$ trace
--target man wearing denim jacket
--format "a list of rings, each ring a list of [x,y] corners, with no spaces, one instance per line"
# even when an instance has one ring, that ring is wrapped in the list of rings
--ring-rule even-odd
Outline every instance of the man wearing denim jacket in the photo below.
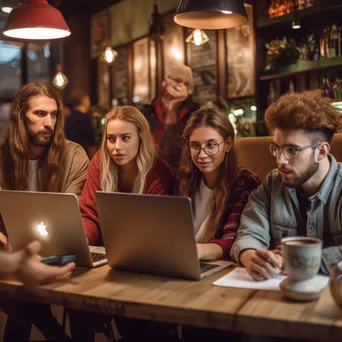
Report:
[[[242,214],[237,237],[231,249],[231,256],[245,267],[250,275],[256,280],[262,280],[270,278],[276,270],[282,268],[282,255],[279,249],[281,238],[289,236],[309,236],[321,238],[323,242],[322,271],[328,272],[330,261],[342,258],[342,176],[342,167],[329,152],[333,135],[341,128],[341,115],[331,105],[329,100],[321,97],[320,90],[300,93],[290,93],[282,97],[267,109],[265,116],[265,120],[269,129],[274,131],[273,141],[270,145],[270,152],[276,159],[278,168],[269,173],[262,185],[250,195],[249,201]]]

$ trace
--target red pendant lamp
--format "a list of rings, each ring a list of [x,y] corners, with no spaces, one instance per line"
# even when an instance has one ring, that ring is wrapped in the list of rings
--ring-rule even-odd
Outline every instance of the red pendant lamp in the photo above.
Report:
[[[3,34],[8,37],[26,40],[48,40],[62,38],[69,36],[71,32],[62,15],[61,12],[52,6],[50,6],[46,0],[23,0],[20,4],[15,7],[9,15],[4,28]]]

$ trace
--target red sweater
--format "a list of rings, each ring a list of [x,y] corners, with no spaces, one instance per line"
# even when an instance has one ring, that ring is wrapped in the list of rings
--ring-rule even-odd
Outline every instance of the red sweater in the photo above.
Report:
[[[102,191],[100,184],[100,155],[98,151],[92,159],[89,164],[85,185],[80,198],[80,206],[84,228],[90,245],[101,244],[101,236],[99,216],[96,208],[95,193],[97,191]],[[164,195],[168,195],[172,193],[173,177],[173,172],[167,163],[162,159],[158,157],[156,160],[155,164],[149,173],[146,178],[145,185],[144,194]]]

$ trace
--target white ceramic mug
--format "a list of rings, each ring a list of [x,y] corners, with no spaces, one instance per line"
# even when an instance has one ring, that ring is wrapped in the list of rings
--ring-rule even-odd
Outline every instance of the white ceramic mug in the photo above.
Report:
[[[316,276],[319,270],[321,264],[322,242],[320,239],[312,237],[289,237],[281,240],[283,255],[283,259],[285,271],[288,275],[288,278],[293,281],[299,281],[308,280]]]

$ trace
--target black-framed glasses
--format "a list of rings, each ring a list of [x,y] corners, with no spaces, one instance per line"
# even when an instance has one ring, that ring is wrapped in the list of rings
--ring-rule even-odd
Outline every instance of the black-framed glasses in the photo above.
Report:
[[[197,143],[190,143],[190,144],[187,148],[187,152],[190,156],[195,157],[197,157],[200,153],[202,149],[208,156],[214,156],[218,154],[220,146],[220,145],[225,142],[223,141],[220,143],[218,143],[214,141],[209,141],[211,142],[207,142],[204,147]]]
[[[312,148],[314,149],[321,144],[316,144],[303,146],[291,145],[286,145],[282,147],[278,146],[276,143],[272,142],[269,146],[270,153],[275,157],[278,157],[280,153],[283,153],[286,159],[290,160],[296,157],[298,152],[300,152],[308,148]]]

